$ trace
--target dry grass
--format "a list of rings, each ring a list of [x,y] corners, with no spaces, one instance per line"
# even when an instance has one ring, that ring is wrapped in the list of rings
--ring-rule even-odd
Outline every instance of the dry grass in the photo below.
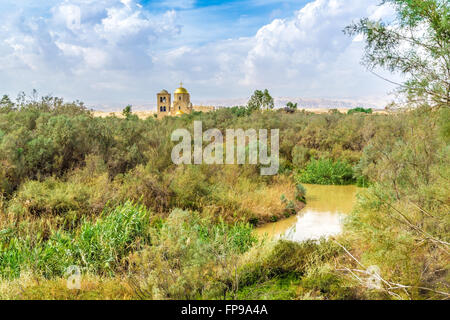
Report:
[[[249,192],[241,194],[240,204],[244,208],[248,208],[258,219],[259,223],[265,223],[270,222],[275,218],[278,220],[284,218],[285,206],[281,200],[281,195],[285,195],[287,199],[292,200],[294,199],[295,185],[290,178],[283,176],[278,176],[272,184],[255,190],[249,190]]]
[[[20,278],[13,280],[0,280],[0,299],[3,300],[123,300],[138,299],[134,291],[126,279],[118,277],[112,278],[103,278],[96,276],[87,275],[82,277],[80,290],[72,290],[67,288],[67,280],[62,278],[49,280],[35,277],[28,273],[24,273]]]

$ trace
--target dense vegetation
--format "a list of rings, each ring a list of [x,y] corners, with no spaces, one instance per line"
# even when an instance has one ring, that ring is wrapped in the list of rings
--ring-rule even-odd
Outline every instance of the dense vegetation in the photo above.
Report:
[[[446,1],[391,1],[399,14],[399,25],[412,29],[427,26],[428,34],[423,41],[438,60],[416,55],[415,47],[396,60],[393,55],[400,55],[404,36],[400,37],[395,28],[363,20],[347,29],[350,34],[363,33],[367,38],[367,62],[413,75],[402,88],[408,95],[410,105],[415,107],[384,114],[343,113],[333,110],[326,114],[313,114],[290,106],[276,111],[268,91],[256,91],[248,106],[222,109],[209,113],[195,113],[176,118],[140,120],[126,107],[123,119],[115,117],[97,118],[79,102],[67,103],[55,97],[29,98],[22,94],[14,103],[5,95],[0,102],[0,298],[63,298],[96,299],[103,298],[186,299],[365,299],[369,298],[420,299],[449,298],[449,234],[450,118],[448,77],[441,65],[448,57],[449,21]],[[201,120],[204,128],[280,129],[280,173],[276,176],[260,176],[258,166],[244,165],[174,165],[171,160],[171,134],[175,128],[193,129],[193,120]],[[298,243],[257,239],[253,234],[253,226],[287,217],[299,211],[304,205],[306,192],[301,183],[337,184],[357,183],[368,187],[360,192],[357,206],[345,223],[344,234],[331,239]],[[78,265],[84,274],[83,289],[77,293],[66,288],[65,270],[70,265]],[[422,68],[436,68],[435,74],[426,74]]]
[[[277,220],[296,213],[303,205],[305,191],[299,183],[348,184],[361,177],[371,182],[371,187],[361,195],[360,205],[349,221],[347,232],[339,242],[361,259],[362,264],[382,266],[382,274],[389,279],[415,288],[424,287],[446,292],[447,254],[442,248],[448,242],[448,168],[449,108],[436,110],[428,107],[385,115],[342,114],[335,111],[322,115],[299,111],[254,111],[244,115],[231,108],[205,114],[199,113],[159,121],[152,118],[142,120],[132,115],[122,119],[114,117],[96,118],[79,103],[67,104],[56,98],[44,98],[40,101],[2,105],[0,116],[0,143],[1,179],[0,272],[7,289],[1,292],[6,297],[17,297],[11,287],[18,281],[29,288],[25,296],[46,295],[30,279],[45,279],[60,288],[62,297],[66,295],[63,279],[65,269],[71,265],[81,266],[99,293],[91,297],[192,298],[303,298],[308,297],[341,298],[387,297],[384,291],[365,291],[364,286],[333,267],[335,259],[349,269],[353,262],[339,245],[329,242],[299,244],[258,242],[252,235],[249,223],[254,225]],[[174,166],[170,159],[170,134],[175,127],[192,128],[193,120],[202,120],[206,128],[280,128],[281,174],[274,177],[261,177],[256,167],[248,165],[222,166]],[[440,294],[416,289],[401,297],[428,297]],[[174,272],[170,277],[164,276],[168,266]],[[423,242],[415,249],[417,241]]]

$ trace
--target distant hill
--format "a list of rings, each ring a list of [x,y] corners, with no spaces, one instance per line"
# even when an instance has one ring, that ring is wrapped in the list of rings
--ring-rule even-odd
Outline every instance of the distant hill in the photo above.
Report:
[[[336,99],[314,98],[286,97],[276,97],[274,100],[276,108],[281,108],[286,106],[287,102],[298,103],[298,109],[322,109],[326,110],[331,109],[350,109],[359,107],[364,108],[371,108],[375,110],[383,109],[387,104],[386,102],[378,101],[374,102],[370,101],[360,101],[348,99]],[[201,101],[202,100],[193,100],[193,104],[199,106],[231,107],[234,106],[246,105],[249,99],[250,98],[234,98],[230,99],[213,99]],[[133,105],[133,111],[155,111],[156,109],[152,103],[147,104]],[[105,112],[116,111],[120,113],[122,108],[103,106],[101,105],[93,108],[96,110]]]
[[[380,102],[376,103],[352,100],[342,99],[306,98],[294,97],[274,97],[275,107],[278,108],[285,107],[288,102],[298,103],[298,109],[350,109],[358,107],[378,109],[383,109],[386,103]],[[237,98],[235,99],[221,99],[204,101],[203,104],[208,105],[227,107],[239,105],[246,105],[249,98]]]

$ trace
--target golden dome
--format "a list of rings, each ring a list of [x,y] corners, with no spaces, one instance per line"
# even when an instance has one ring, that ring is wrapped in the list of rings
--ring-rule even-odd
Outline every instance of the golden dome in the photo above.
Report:
[[[177,116],[185,114],[184,113],[184,112],[180,110],[178,110],[175,115]]]
[[[180,86],[180,87],[176,89],[174,93],[177,94],[186,94],[189,92],[182,86],[183,84],[181,81]]]

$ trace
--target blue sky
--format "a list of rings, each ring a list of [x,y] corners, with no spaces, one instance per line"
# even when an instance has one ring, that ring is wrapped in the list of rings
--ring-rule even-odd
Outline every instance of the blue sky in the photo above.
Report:
[[[15,97],[19,91],[31,92],[35,88],[39,93],[61,96],[69,100],[78,99],[97,109],[116,109],[130,103],[143,109],[154,106],[155,94],[163,88],[173,91],[181,79],[190,91],[194,103],[224,102],[232,99],[248,97],[256,88],[268,88],[274,97],[286,97],[348,99],[384,103],[391,86],[367,72],[359,63],[364,44],[360,39],[350,39],[342,33],[342,29],[353,20],[361,17],[388,18],[393,13],[387,6],[378,6],[379,0],[308,0],[287,1],[265,0],[238,1],[170,0],[160,1],[134,0],[51,0],[38,2],[31,0],[1,0],[0,5],[0,93]]]
[[[224,39],[254,35],[260,27],[271,22],[274,18],[285,18],[293,16],[294,12],[306,4],[308,0],[284,1],[263,0],[257,1],[244,1],[240,0],[228,1],[221,1],[217,0],[213,1],[186,1],[171,0],[167,1],[143,1],[139,2],[151,11],[162,12],[166,10],[175,9],[180,11],[180,23],[192,28],[186,28],[184,34],[190,38],[198,38],[200,33],[205,41],[217,39]],[[188,32],[193,30],[197,32]],[[202,23],[198,23],[200,19]]]

